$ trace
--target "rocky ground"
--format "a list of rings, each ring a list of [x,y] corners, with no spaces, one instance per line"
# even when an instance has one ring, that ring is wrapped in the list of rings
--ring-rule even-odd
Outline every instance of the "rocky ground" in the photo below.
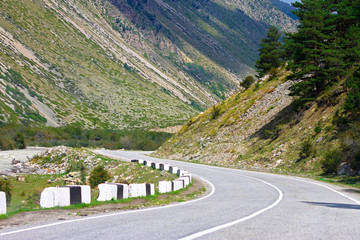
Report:
[[[18,150],[0,151],[0,172],[12,167],[12,161],[14,160],[18,161],[23,162],[27,161],[35,155],[43,153],[47,150],[47,148],[39,147],[28,147],[28,148],[20,150]]]
[[[92,169],[92,168],[100,163],[101,159],[96,157],[96,156],[88,151],[84,150],[77,150],[70,148],[62,146],[52,148],[48,149],[42,149],[42,151],[34,151],[35,154],[30,155],[25,157],[27,159],[22,158],[17,155],[12,159],[10,167],[4,170],[0,174],[6,177],[7,176],[21,178],[22,175],[27,174],[33,174],[44,175],[46,174],[53,175],[63,174],[67,172],[69,173],[60,179],[55,179],[52,181],[57,181],[64,180],[66,184],[78,184],[81,182],[80,177],[80,172],[74,171],[69,171],[72,167],[75,162],[82,162],[88,169]]]

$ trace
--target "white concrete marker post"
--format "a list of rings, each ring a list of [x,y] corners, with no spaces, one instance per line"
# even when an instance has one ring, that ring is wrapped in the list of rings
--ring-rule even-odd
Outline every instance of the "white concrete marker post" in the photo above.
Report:
[[[162,170],[169,171],[170,165],[168,164],[161,163],[160,166],[160,170]]]
[[[146,196],[154,195],[155,193],[155,186],[156,185],[147,183],[145,184],[146,188]]]
[[[70,187],[73,186],[77,186],[81,187],[81,199],[82,203],[89,204],[91,203],[91,189],[89,185],[69,185]]]
[[[70,206],[70,191],[69,187],[50,187],[44,189],[41,194],[40,201],[40,206],[43,208],[50,208],[58,206],[62,207],[66,206]]]
[[[178,180],[173,180],[172,183],[172,191],[176,191],[182,189],[183,187],[183,182],[184,181],[180,180],[176,179]]]
[[[171,192],[172,190],[172,182],[168,181],[160,181],[159,184],[158,189],[159,187],[159,193],[164,193]]]
[[[115,183],[114,185],[118,186],[117,187],[117,197],[116,199],[118,200],[123,199],[127,199],[129,196],[129,186],[126,184]],[[121,188],[122,185],[122,192],[120,192]]]
[[[145,160],[144,163],[145,166],[151,167],[153,162],[151,161]]]
[[[40,197],[40,207],[45,208],[51,208],[55,206],[54,203],[54,195],[55,187],[48,187],[43,190]]]
[[[99,195],[97,199],[97,201],[109,201],[113,199],[117,199],[117,186],[114,184],[100,184],[98,185],[99,191]]]
[[[169,168],[169,172],[173,174],[177,174],[178,168],[179,167],[170,166]]]
[[[190,183],[190,177],[186,176],[183,176],[178,179],[183,180],[184,180],[184,187],[188,186]]]
[[[184,175],[188,175],[191,174],[187,171],[183,170],[178,170],[177,173],[178,176],[180,177]]]
[[[130,198],[137,197],[139,196],[138,191],[138,184],[129,184],[129,191],[128,189],[129,193],[129,196]]]
[[[0,214],[6,214],[7,209],[6,202],[6,196],[5,192],[1,191],[0,192]]]
[[[156,162],[152,162],[151,167],[154,169],[160,169],[160,163]]]
[[[89,204],[91,203],[91,189],[89,185],[81,185],[80,188],[81,186],[81,191],[82,203]]]
[[[130,184],[129,187],[129,197],[133,197],[131,198],[137,197],[141,197],[146,196],[146,184],[144,183],[140,184]]]
[[[138,196],[141,197],[146,196],[146,184],[144,183],[142,184],[138,184]]]
[[[70,206],[70,189],[67,187],[55,187],[54,192],[54,206],[58,206],[62,207],[66,206]]]

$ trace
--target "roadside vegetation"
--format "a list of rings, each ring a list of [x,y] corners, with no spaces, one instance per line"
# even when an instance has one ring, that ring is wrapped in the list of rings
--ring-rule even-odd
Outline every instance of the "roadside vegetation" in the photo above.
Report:
[[[142,150],[155,150],[173,135],[169,133],[155,132],[140,130],[119,130],[97,129],[84,129],[76,125],[71,125],[57,128],[53,127],[42,127],[31,125],[6,124],[0,126],[0,150],[22,149],[28,146],[34,146],[51,147],[61,145],[72,147],[103,148],[111,149]]]
[[[0,177],[0,191],[5,191],[7,196],[8,202],[7,214],[0,216],[0,218],[7,218],[17,213],[22,212],[41,210],[40,206],[40,195],[43,189],[47,187],[62,186],[70,184],[91,184],[91,194],[92,200],[91,204],[81,204],[63,208],[55,208],[58,209],[73,209],[93,207],[104,204],[115,203],[127,203],[121,208],[134,208],[166,204],[173,202],[182,201],[194,198],[201,195],[205,190],[201,184],[195,189],[188,191],[191,185],[182,190],[166,194],[158,194],[157,190],[155,195],[146,197],[144,201],[132,201],[135,199],[126,199],[118,201],[101,202],[97,202],[98,192],[97,185],[104,182],[112,182],[129,184],[134,183],[154,183],[156,190],[159,181],[171,181],[176,179],[177,175],[164,171],[151,169],[153,168],[138,164],[113,159],[96,154],[84,149],[78,149],[61,147],[57,147],[49,150],[45,153],[31,159],[29,163],[34,171],[43,170],[47,173],[39,174],[30,173],[28,174],[17,174],[17,176],[12,176]]]

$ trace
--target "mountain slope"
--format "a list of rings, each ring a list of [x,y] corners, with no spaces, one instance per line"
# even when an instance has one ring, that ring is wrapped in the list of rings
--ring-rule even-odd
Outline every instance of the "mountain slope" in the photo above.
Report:
[[[163,127],[182,123],[201,109],[208,107],[236,91],[241,78],[252,71],[252,66],[256,58],[257,45],[269,23],[281,26],[285,29],[293,29],[294,22],[279,11],[275,15],[282,16],[263,23],[241,10],[232,11],[224,5],[211,1],[187,1],[102,1],[98,0],[76,1],[43,0],[39,1],[0,1],[0,74],[1,107],[0,118],[3,123],[16,121],[40,123],[55,126],[71,123],[77,123],[85,127],[100,127],[121,129]],[[274,8],[268,0],[261,0],[268,4],[269,8]],[[236,2],[237,6],[241,6],[242,2]]]
[[[313,103],[309,104],[299,112],[292,103],[294,99],[288,95],[292,81],[285,80],[287,73],[283,71],[282,76],[271,81],[265,81],[258,85],[254,85],[247,90],[238,92],[226,100],[209,109],[203,113],[189,120],[179,133],[161,147],[154,155],[165,158],[178,159],[209,164],[254,169],[270,169],[281,172],[312,173],[320,174],[330,166],[323,163],[338,165],[340,149],[344,150],[351,160],[358,150],[360,121],[358,117],[346,115],[343,111],[343,104],[346,98],[346,92],[342,91],[345,80],[329,89]],[[346,163],[347,169],[351,169]]]

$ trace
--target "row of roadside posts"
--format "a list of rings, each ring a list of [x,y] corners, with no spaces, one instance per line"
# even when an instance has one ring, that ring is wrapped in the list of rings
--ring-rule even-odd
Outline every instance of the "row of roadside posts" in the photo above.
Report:
[[[44,189],[41,194],[40,201],[40,207],[45,208],[62,207],[84,203],[89,205],[91,202],[91,190],[89,185],[69,185],[68,186],[50,187]],[[143,197],[155,194],[155,185],[148,183],[129,184],[111,183],[98,184],[99,192],[97,201],[108,201],[113,199],[117,200],[129,198]],[[161,163],[145,160],[135,159],[130,162],[144,165],[155,169],[167,171],[173,174],[177,174],[178,178],[172,181],[160,181],[158,184],[158,193],[165,193],[179,190],[189,185],[192,181],[192,175],[187,171],[178,169],[178,168],[165,163]],[[0,214],[6,214],[6,193],[0,191]]]

